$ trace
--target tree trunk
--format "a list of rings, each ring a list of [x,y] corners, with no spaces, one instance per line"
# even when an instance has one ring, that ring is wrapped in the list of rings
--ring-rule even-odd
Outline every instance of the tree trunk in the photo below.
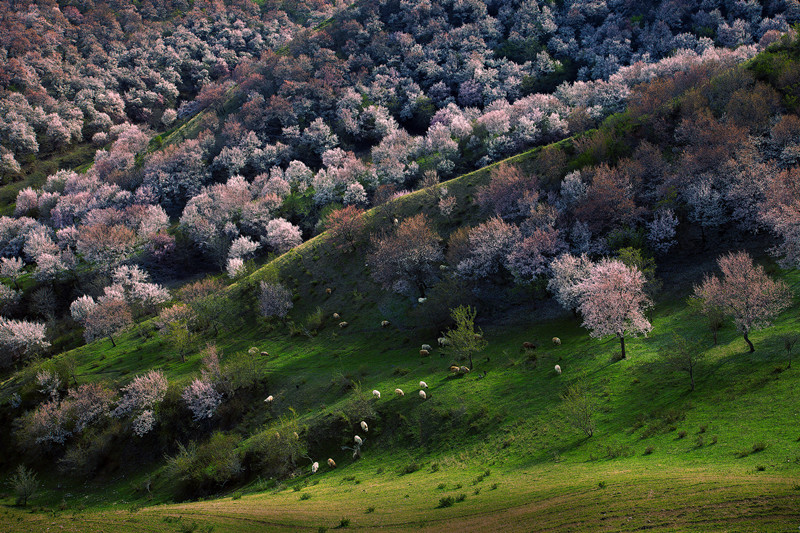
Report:
[[[751,353],[755,351],[754,346],[748,337],[748,333],[746,331],[743,335],[744,340],[745,340],[749,347],[749,352]]]
[[[473,361],[472,354],[470,351],[469,356],[469,368],[471,372],[473,369]]]
[[[112,336],[113,335],[109,335],[108,337],[111,341],[112,343],[112,347],[116,347],[116,344]]]
[[[625,346],[624,336],[620,336],[621,348],[621,359],[626,359],[626,355]]]
[[[718,343],[718,331],[719,330],[715,329],[713,331],[712,329],[714,345],[716,346]]]

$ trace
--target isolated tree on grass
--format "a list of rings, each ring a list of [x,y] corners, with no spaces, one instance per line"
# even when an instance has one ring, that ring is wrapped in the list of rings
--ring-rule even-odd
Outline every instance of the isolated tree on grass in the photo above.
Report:
[[[444,259],[439,236],[424,214],[418,214],[401,222],[395,231],[386,235],[372,238],[374,250],[366,259],[371,270],[373,279],[387,289],[392,289],[398,292],[406,292],[409,287],[415,287],[420,296],[424,297],[427,289],[436,275],[436,264]]]
[[[33,497],[37,492],[39,485],[34,472],[24,467],[24,465],[19,465],[15,473],[11,478],[8,484],[14,491],[17,497],[17,505],[26,506],[29,499]]]
[[[674,334],[669,344],[659,350],[659,353],[670,368],[687,373],[690,381],[690,390],[695,391],[695,371],[705,356],[705,352],[698,342],[694,342],[687,338],[678,334]]]
[[[326,222],[326,229],[332,241],[339,250],[343,252],[348,252],[353,251],[364,236],[365,224],[363,215],[364,210],[351,205],[331,212],[328,216]]]
[[[451,310],[451,317],[456,325],[443,335],[449,342],[447,351],[451,353],[459,360],[465,358],[469,360],[469,368],[473,369],[473,355],[484,349],[488,344],[485,340],[480,329],[476,329],[474,322],[477,313],[476,309],[469,306],[461,305]]]
[[[627,266],[618,260],[604,259],[592,267],[588,277],[578,284],[576,288],[580,295],[580,303],[579,308],[584,319],[583,326],[591,330],[590,335],[597,338],[613,335],[620,339],[622,359],[626,358],[625,337],[645,334],[651,330],[652,326],[645,316],[643,312],[653,304],[644,291],[645,277],[637,268]]]
[[[259,307],[262,315],[267,318],[277,317],[282,319],[286,317],[289,311],[293,306],[291,290],[290,291],[278,283],[273,283],[262,281],[260,287],[258,298]]]
[[[717,260],[724,277],[706,276],[702,283],[694,288],[695,296],[703,300],[705,304],[719,307],[726,316],[732,319],[737,329],[743,335],[751,353],[756,350],[748,336],[751,331],[762,329],[771,325],[771,320],[782,311],[791,305],[792,292],[785,282],[771,279],[760,265],[754,265],[752,258],[745,252],[737,252],[722,256]]]
[[[572,383],[562,394],[562,398],[563,402],[561,407],[565,420],[571,425],[577,429],[581,430],[587,437],[591,437],[595,429],[595,423],[593,419],[597,406],[592,396],[591,396],[583,383]]]
[[[107,336],[112,343],[115,348],[116,346],[113,336],[130,325],[133,321],[129,305],[124,300],[114,299],[109,299],[97,304],[89,313],[84,323],[85,328],[84,335],[86,342],[91,342],[96,339]]]

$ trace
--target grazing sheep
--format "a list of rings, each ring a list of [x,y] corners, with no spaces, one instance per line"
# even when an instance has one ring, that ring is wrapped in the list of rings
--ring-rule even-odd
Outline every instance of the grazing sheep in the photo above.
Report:
[[[331,288],[327,288],[325,289],[326,293],[326,294],[330,295],[332,293],[332,289]]]
[[[561,341],[560,338],[556,337],[553,337],[552,339],[552,343],[555,345],[559,346],[561,345]]]
[[[424,344],[421,346],[421,350],[425,350],[429,352],[432,351],[432,347],[428,344]]]
[[[295,439],[299,439],[299,436],[297,432],[293,432],[293,435]]]
[[[338,324],[338,325],[340,328],[344,328],[348,326],[348,323],[345,321],[343,321]]]
[[[401,397],[404,396],[404,392],[400,388],[396,388],[395,391],[396,395],[401,396]]]
[[[263,351],[259,354],[264,357],[269,357],[269,353],[267,351]]]
[[[394,218],[393,221],[393,225],[397,226],[399,224],[399,220],[396,218]]]
[[[427,350],[426,350],[423,349],[419,352],[421,357],[426,357],[430,355],[430,352]]]
[[[418,299],[418,303],[420,303],[421,304],[426,302],[427,300],[427,298],[425,297],[421,297],[419,298]]]
[[[563,374],[562,373],[562,370],[560,366],[561,365],[556,364],[554,368],[555,372],[559,375]]]
[[[363,431],[368,432],[368,425],[365,421],[361,421],[360,425]]]
[[[531,342],[523,342],[523,346],[522,344],[523,349],[528,350],[534,350],[537,348],[536,344],[535,344]]]
[[[337,313],[333,313],[332,316],[333,319],[336,320],[340,319],[340,315]]]
[[[331,458],[330,457],[327,461],[328,466],[331,468],[336,468],[336,464],[334,460]]]
[[[271,395],[269,395],[264,401],[267,403],[271,403],[274,399],[275,398]]]
[[[429,387],[425,381],[420,381],[419,384],[420,387],[426,389]]]
[[[420,390],[419,393],[420,398],[424,400],[428,399],[427,398],[426,392],[424,390]]]
[[[383,320],[380,325],[382,326],[380,327],[388,327],[390,324],[391,323],[387,320]]]
[[[359,446],[363,445],[363,441],[361,437],[357,435],[355,435],[354,438],[354,442]]]
[[[311,467],[312,473],[313,474],[317,472],[319,468],[319,464],[318,462],[314,462]]]
[[[439,346],[442,347],[450,346],[451,344],[451,340],[446,337],[441,337],[437,339],[437,341]]]
[[[465,366],[461,366],[459,369],[459,372],[465,374],[470,372],[470,370],[469,368]]]
[[[450,366],[449,369],[452,372],[459,372],[460,368],[459,366],[453,365],[454,366]]]
[[[375,399],[380,399],[381,395],[380,391],[376,390],[373,390],[372,393],[373,397],[377,398]]]

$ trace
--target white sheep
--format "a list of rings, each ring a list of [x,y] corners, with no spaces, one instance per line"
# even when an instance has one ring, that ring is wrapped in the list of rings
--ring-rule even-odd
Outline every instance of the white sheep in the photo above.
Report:
[[[429,350],[428,350],[423,349],[419,352],[421,357],[426,357],[430,355],[430,354]]]
[[[334,320],[338,320],[340,317],[341,316],[337,313],[333,313],[332,316],[332,317]]]
[[[560,338],[556,337],[553,337],[552,339],[552,343],[555,345],[559,346],[561,345],[561,341]]]
[[[373,390],[372,393],[373,397],[377,399],[380,399],[381,395],[380,391],[377,390]]]
[[[396,387],[395,392],[398,396],[404,396],[404,393],[402,389]]]
[[[419,393],[420,398],[424,400],[428,399],[427,398],[426,392],[424,390],[420,390]]]
[[[363,445],[363,441],[361,437],[357,435],[355,435],[354,438],[354,442],[359,446]]]
[[[556,364],[554,368],[555,372],[559,375],[563,374],[562,373],[562,370],[560,366],[561,365]]]
[[[418,299],[418,303],[420,303],[421,304],[426,302],[427,300],[427,298],[425,297],[421,297],[419,298]]]
[[[380,325],[382,326],[380,327],[388,327],[390,324],[391,323],[387,320],[383,320]]]
[[[469,368],[465,366],[461,366],[459,369],[459,372],[465,374],[470,372],[470,370]]]
[[[344,328],[348,326],[348,323],[345,321],[343,321],[338,324],[338,325],[340,328]]]
[[[311,467],[312,473],[313,474],[317,472],[319,468],[319,464],[318,462],[314,462]]]
[[[275,398],[271,395],[269,395],[264,401],[267,403],[271,403],[274,399]]]
[[[368,432],[368,425],[365,421],[361,421],[360,425],[363,431]]]
[[[439,346],[442,347],[450,346],[451,344],[451,340],[446,337],[441,337],[437,339],[437,341]]]
[[[422,344],[421,349],[421,350],[425,350],[429,352],[432,351],[432,347],[428,344]]]
[[[420,381],[419,384],[420,387],[426,389],[429,387],[425,381]]]

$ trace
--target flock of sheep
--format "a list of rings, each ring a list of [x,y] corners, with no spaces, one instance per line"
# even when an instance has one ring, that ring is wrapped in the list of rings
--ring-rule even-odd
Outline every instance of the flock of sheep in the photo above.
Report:
[[[353,439],[355,444],[353,456],[355,458],[360,457],[360,448],[363,444],[365,439],[356,434]],[[453,365],[448,368],[452,374],[469,374],[470,368],[466,366]],[[427,400],[429,396],[425,389],[429,388],[425,381],[420,381],[418,395],[423,400]],[[432,348],[429,344],[422,344],[420,351],[420,355],[424,357],[430,355]],[[437,340],[439,346],[443,348],[451,345],[450,340],[446,337],[439,337]],[[522,348],[527,351],[536,349],[536,344],[529,342],[524,342]],[[369,429],[367,422],[362,420],[359,425],[365,434]],[[311,473],[313,474],[317,472],[319,468],[319,463],[314,461],[311,466]],[[372,391],[373,398],[377,400],[381,398],[381,392],[377,389]],[[394,392],[398,397],[404,397],[405,393],[402,389],[396,388]],[[332,458],[328,458],[327,463],[330,468],[336,468],[336,463]],[[561,346],[561,340],[557,337],[552,337],[552,343],[557,346]],[[562,375],[562,370],[560,365],[556,364],[554,370],[557,375]],[[386,327],[391,324],[388,320],[384,320],[380,323],[381,327]],[[274,399],[272,394],[265,399],[266,403],[270,404]],[[338,324],[340,328],[347,327],[348,323],[343,321]],[[335,320],[341,319],[337,312],[332,315]]]

